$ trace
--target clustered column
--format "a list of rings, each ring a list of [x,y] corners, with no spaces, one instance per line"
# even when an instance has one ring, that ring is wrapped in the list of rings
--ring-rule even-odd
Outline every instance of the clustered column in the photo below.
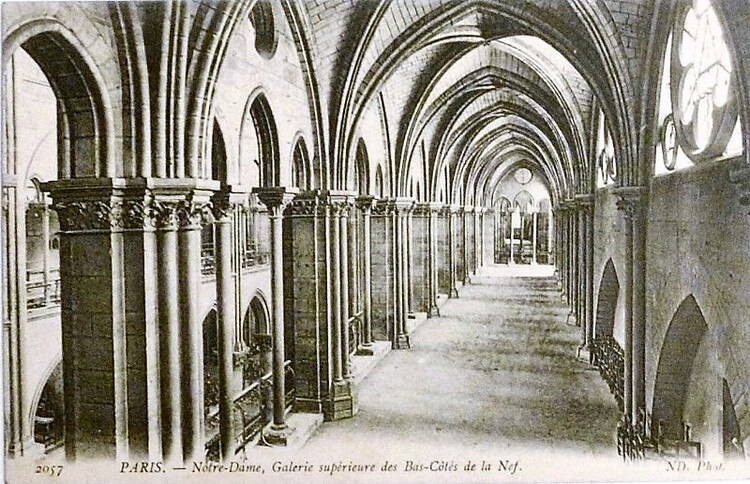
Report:
[[[362,211],[362,222],[363,248],[361,256],[362,260],[361,266],[363,271],[362,277],[363,285],[363,342],[362,347],[358,350],[358,354],[365,355],[373,355],[372,314],[371,247],[371,212],[375,202],[374,196],[361,196],[356,199],[357,207]]]
[[[617,204],[619,209],[624,212],[625,220],[626,253],[625,286],[625,338],[624,401],[625,413],[635,425],[641,411],[645,410],[645,237],[646,237],[644,220],[647,203],[647,190],[642,187],[623,187],[615,192],[620,198]]]

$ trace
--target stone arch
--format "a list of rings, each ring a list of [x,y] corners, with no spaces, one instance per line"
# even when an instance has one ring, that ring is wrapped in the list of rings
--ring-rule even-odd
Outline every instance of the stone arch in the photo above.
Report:
[[[610,258],[605,265],[600,282],[597,300],[594,336],[596,340],[612,337],[614,333],[615,315],[620,289],[619,279],[612,259]]]
[[[52,362],[45,371],[31,401],[27,416],[29,427],[33,431],[34,427],[36,416],[51,417],[55,420],[51,424],[51,430],[61,437],[64,435],[64,423],[65,419],[63,385],[62,364],[62,352],[52,359]]]
[[[265,95],[261,89],[257,89],[248,97],[240,129],[240,152],[239,159],[241,168],[243,164],[258,165],[260,178],[258,182],[258,186],[277,186],[281,185],[280,172],[280,163],[278,134],[273,112]],[[254,154],[257,158],[251,158]]]
[[[267,335],[271,334],[270,316],[267,303],[262,293],[257,292],[253,297],[245,312],[242,327],[242,340],[245,345],[251,345],[253,334],[260,334]]]
[[[226,144],[219,124],[217,119],[214,119],[211,141],[211,162],[210,171],[212,179],[224,182],[229,182],[228,175],[227,157]]]
[[[683,439],[682,417],[687,397],[694,362],[701,342],[709,329],[701,310],[694,297],[690,295],[682,302],[673,316],[666,333],[659,356],[654,389],[652,411],[654,421],[661,422],[663,435],[670,439]]]
[[[375,180],[375,196],[382,198],[384,195],[384,185],[383,176],[382,165],[378,164],[376,169]]]
[[[367,194],[370,192],[369,169],[369,157],[367,148],[364,141],[361,137],[357,144],[354,165],[354,186],[353,188],[357,190],[359,194]]]
[[[74,34],[60,23],[50,19],[37,19],[19,26],[7,35],[3,43],[3,67],[7,66],[16,50],[21,48],[31,56],[47,78],[58,102],[58,160],[58,178],[62,179],[86,177],[113,177],[122,173],[122,167],[116,166],[114,152],[114,124],[112,108],[106,93],[105,81],[97,69],[97,64]],[[8,167],[12,174],[17,167]]]
[[[311,165],[309,155],[309,151],[303,136],[298,133],[295,142],[293,143],[292,160],[292,184],[302,190],[310,190],[312,187]]]
[[[521,213],[526,213],[529,204],[534,204],[534,199],[532,195],[526,190],[522,190],[514,197],[513,206],[516,207],[516,206],[520,208]]]

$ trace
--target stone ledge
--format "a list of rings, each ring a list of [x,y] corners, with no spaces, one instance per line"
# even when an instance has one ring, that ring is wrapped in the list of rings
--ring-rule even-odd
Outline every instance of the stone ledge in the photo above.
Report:
[[[316,413],[288,413],[286,420],[291,432],[287,438],[285,446],[279,446],[263,445],[262,441],[258,442],[259,445],[252,447],[252,449],[248,448],[248,452],[257,453],[262,456],[265,452],[292,451],[298,451],[310,438],[314,433],[323,423],[323,415]],[[241,449],[238,453],[238,455],[242,453]]]
[[[361,383],[384,358],[391,350],[391,342],[387,341],[374,341],[372,346],[373,354],[365,356],[356,355],[351,358],[353,378],[352,382],[356,387]]]

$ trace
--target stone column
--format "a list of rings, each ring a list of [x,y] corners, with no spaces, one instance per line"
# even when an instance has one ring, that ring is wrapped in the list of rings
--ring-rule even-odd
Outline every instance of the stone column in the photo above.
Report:
[[[537,265],[537,216],[538,214],[535,210],[532,214],[532,265]]]
[[[456,246],[457,240],[455,232],[457,227],[456,220],[460,207],[456,205],[450,205],[448,208],[448,235],[449,239],[448,243],[449,247],[449,278],[450,284],[449,297],[454,298],[458,298],[457,283],[458,278],[457,269],[457,248]]]
[[[179,223],[178,238],[178,286],[181,323],[182,413],[183,450],[184,460],[188,462],[202,459],[205,451],[204,412],[204,387],[203,334],[202,321],[198,305],[201,280],[200,264],[201,252],[201,229],[203,224],[209,222],[206,218],[209,207],[209,193],[193,192],[183,203],[178,210]]]
[[[643,187],[624,187],[616,190],[615,194],[619,197],[618,208],[623,210],[625,218],[627,246],[626,254],[625,291],[625,400],[626,413],[634,424],[638,420],[639,410],[645,409],[645,240],[646,236],[645,217],[647,202],[647,189]]]
[[[371,218],[371,237],[370,242],[371,252],[371,260],[370,264],[372,297],[371,302],[373,340],[394,341],[395,337],[397,313],[396,300],[397,288],[396,269],[397,259],[395,225],[395,202],[391,199],[380,199],[374,205]]]
[[[373,355],[372,316],[371,263],[371,211],[374,206],[375,200],[373,196],[364,195],[357,198],[356,201],[358,208],[362,211],[363,237],[363,250],[361,255],[362,261],[361,265],[363,273],[363,342],[362,347],[358,350],[358,354],[363,355]]]
[[[414,200],[406,198],[398,198],[395,200],[397,223],[396,242],[398,255],[397,276],[399,280],[397,301],[400,301],[401,307],[397,309],[398,317],[396,321],[396,337],[394,343],[394,349],[406,349],[410,347],[410,343],[406,323],[409,305],[409,275],[410,265],[409,261],[410,257],[408,250],[409,240],[408,217],[414,206]]]
[[[581,264],[581,292],[580,296],[582,309],[581,316],[583,321],[584,335],[583,344],[585,348],[590,348],[594,338],[593,295],[593,195],[589,194],[576,195],[580,208],[581,232],[581,249],[582,253]]]
[[[471,260],[471,248],[474,244],[471,240],[471,235],[473,235],[473,229],[470,227],[469,220],[473,220],[473,215],[474,207],[469,206],[465,206],[464,209],[463,225],[464,245],[464,285],[471,283],[471,274],[473,271]]]
[[[288,425],[285,418],[285,344],[283,270],[283,215],[286,205],[292,201],[298,190],[282,187],[271,187],[267,188],[257,188],[253,191],[258,194],[260,201],[266,206],[269,211],[271,226],[271,247],[272,315],[273,357],[273,421],[265,433],[266,440],[275,445],[286,445],[292,430]]]
[[[349,307],[350,303],[349,284],[349,271],[350,259],[349,255],[350,235],[348,231],[349,219],[352,199],[348,197],[341,208],[339,221],[340,225],[340,235],[339,239],[341,263],[340,269],[341,283],[341,304],[340,308],[342,325],[341,334],[342,332],[342,370],[343,378],[347,380],[352,380],[350,360],[350,314]]]
[[[429,313],[430,307],[431,280],[430,263],[431,252],[430,237],[430,205],[427,203],[417,203],[414,208],[412,218],[412,227],[411,234],[415,239],[411,241],[413,261],[411,259],[412,285],[412,290],[415,300],[417,311]]]
[[[236,319],[236,296],[233,278],[232,256],[234,251],[233,236],[234,211],[241,199],[232,200],[230,192],[226,191],[213,197],[213,211],[216,234],[216,292],[218,324],[219,384],[219,421],[221,458],[226,462],[234,457],[237,443],[233,418],[233,405],[234,389],[232,384],[234,376],[233,362],[236,339],[235,331]]]
[[[439,316],[439,310],[437,306],[438,286],[438,269],[437,232],[438,213],[442,207],[442,203],[429,203],[429,221],[428,228],[429,250],[429,297],[427,317]]]

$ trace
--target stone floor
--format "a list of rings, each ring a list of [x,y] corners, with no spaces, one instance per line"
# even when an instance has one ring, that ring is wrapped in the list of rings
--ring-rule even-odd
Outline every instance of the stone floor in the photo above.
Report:
[[[411,460],[412,468],[438,460],[459,468],[459,475],[447,471],[406,473],[418,481],[453,480],[459,476],[479,480],[526,477],[555,478],[555,463],[569,464],[571,459],[595,460],[602,463],[618,462],[613,435],[619,413],[612,396],[594,368],[575,357],[581,329],[567,323],[567,313],[549,266],[488,267],[461,291],[461,297],[443,305],[441,317],[428,320],[413,333],[409,351],[391,351],[359,388],[359,414],[353,419],[324,424],[301,451],[301,456],[320,461],[321,454],[345,462],[391,462],[397,465],[400,478]],[[492,472],[461,473],[469,458],[481,468],[481,461],[489,462]],[[517,475],[511,473],[513,463],[518,460]]]

